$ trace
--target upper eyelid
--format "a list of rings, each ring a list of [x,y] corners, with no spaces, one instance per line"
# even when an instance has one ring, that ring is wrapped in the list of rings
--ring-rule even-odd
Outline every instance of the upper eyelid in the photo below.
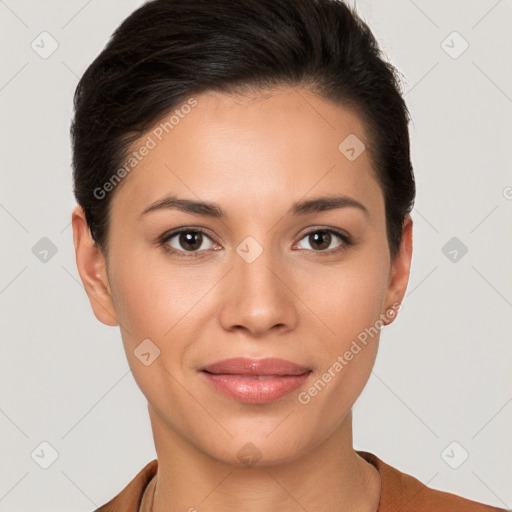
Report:
[[[332,233],[340,239],[342,243],[341,245],[347,246],[352,245],[352,237],[348,233],[344,233],[343,230],[333,228],[323,227],[325,228],[318,227],[320,228],[316,228],[310,229],[306,232],[299,238],[299,242],[307,236],[313,233],[320,231],[324,231]],[[320,253],[328,253],[336,249],[332,249],[328,251],[313,251]]]
[[[197,227],[193,226],[187,226],[185,227],[177,228],[166,232],[158,238],[160,241],[164,242],[184,232],[199,232],[209,237],[213,242],[217,243],[214,236],[210,235],[210,233],[204,228]]]

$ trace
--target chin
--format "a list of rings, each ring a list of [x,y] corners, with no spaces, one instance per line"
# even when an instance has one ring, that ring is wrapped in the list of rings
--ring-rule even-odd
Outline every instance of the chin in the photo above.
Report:
[[[296,459],[301,456],[303,452],[307,451],[307,446],[301,446],[299,440],[283,431],[279,434],[268,436],[268,429],[263,433],[250,435],[246,432],[241,431],[239,435],[235,435],[230,441],[213,446],[210,442],[205,451],[208,455],[231,466],[242,468],[249,468],[253,467],[258,468],[276,466],[288,463]]]

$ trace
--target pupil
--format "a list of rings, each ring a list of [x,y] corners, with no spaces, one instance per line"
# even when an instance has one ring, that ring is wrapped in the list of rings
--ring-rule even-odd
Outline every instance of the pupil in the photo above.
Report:
[[[331,239],[331,234],[327,232],[323,231],[320,231],[310,235],[310,242],[313,247],[314,245],[315,244],[311,243],[311,238],[313,238],[315,243],[321,245],[320,249],[324,249],[329,247]]]
[[[202,234],[198,232],[187,232],[181,234],[180,239],[180,243],[185,249],[189,244],[190,250],[194,250],[198,249],[201,245],[201,238]],[[195,243],[193,242],[195,237]]]

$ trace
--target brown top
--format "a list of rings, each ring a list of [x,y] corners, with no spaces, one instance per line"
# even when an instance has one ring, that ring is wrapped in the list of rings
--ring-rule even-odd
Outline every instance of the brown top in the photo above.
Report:
[[[460,497],[453,494],[432,489],[427,487],[418,480],[410,475],[403,473],[382,461],[372,453],[355,450],[359,455],[377,468],[381,476],[382,487],[378,512],[506,512],[506,509],[497,508]],[[121,492],[107,503],[93,512],[150,512],[153,499],[154,487],[156,483],[155,477],[159,462],[155,458],[145,466]]]

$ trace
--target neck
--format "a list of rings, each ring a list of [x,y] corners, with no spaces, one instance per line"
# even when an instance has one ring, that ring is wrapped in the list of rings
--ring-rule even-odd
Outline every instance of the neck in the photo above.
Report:
[[[359,456],[354,450],[352,444],[352,415],[350,411],[336,431],[320,445],[312,447],[300,456],[286,461],[279,461],[250,467],[231,464],[213,457],[190,443],[167,425],[153,408],[149,405],[150,416],[158,459],[158,467],[152,512],[165,512],[201,510],[211,512],[233,512],[243,510],[249,512],[282,512],[302,510],[357,510],[361,512],[377,512],[381,490],[381,480],[378,470]]]

